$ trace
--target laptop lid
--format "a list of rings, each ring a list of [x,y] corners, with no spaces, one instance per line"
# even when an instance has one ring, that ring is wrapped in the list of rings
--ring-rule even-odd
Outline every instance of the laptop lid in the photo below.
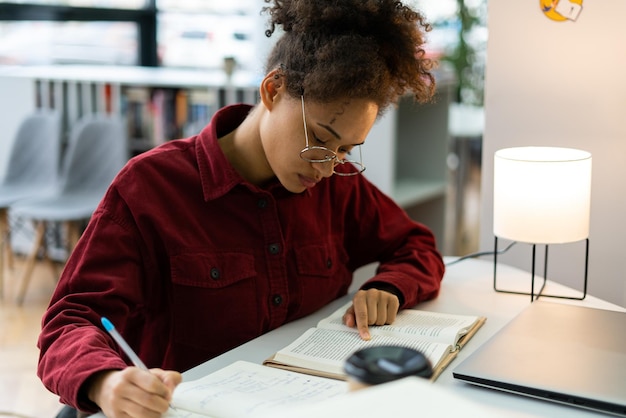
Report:
[[[596,309],[538,300],[533,302],[508,324],[455,368],[452,373],[455,378],[477,385],[626,417],[626,313]]]

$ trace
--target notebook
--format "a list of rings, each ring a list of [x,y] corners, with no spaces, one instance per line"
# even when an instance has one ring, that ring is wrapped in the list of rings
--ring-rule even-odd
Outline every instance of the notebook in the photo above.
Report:
[[[455,368],[452,373],[455,378],[477,385],[625,417],[626,413],[626,313],[589,308],[553,302],[534,301],[508,324]]]

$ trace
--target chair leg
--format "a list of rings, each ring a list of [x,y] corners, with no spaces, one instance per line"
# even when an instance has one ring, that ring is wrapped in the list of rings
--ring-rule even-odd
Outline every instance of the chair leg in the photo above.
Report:
[[[8,212],[7,210],[6,225],[7,225],[6,234],[5,244],[6,264],[9,270],[13,270],[15,265],[14,264],[14,255],[12,247],[11,240],[12,232],[8,216]]]
[[[35,221],[35,236],[32,249],[26,260],[21,280],[20,287],[17,298],[17,304],[21,306],[23,304],[27,288],[30,281],[39,251],[43,243],[46,227],[45,221]]]
[[[4,285],[5,255],[9,256],[5,252],[8,248],[6,242],[8,238],[8,208],[0,208],[0,300],[4,299]]]
[[[46,263],[50,268],[52,275],[56,282],[58,279],[59,272],[56,265],[54,260],[49,256],[49,249],[47,240],[45,238],[45,232],[44,237],[40,246],[41,252],[42,261]]]
[[[73,221],[67,221],[66,226],[68,240],[67,244],[68,256],[70,255],[77,243],[80,237],[81,233],[81,220],[75,220]]]

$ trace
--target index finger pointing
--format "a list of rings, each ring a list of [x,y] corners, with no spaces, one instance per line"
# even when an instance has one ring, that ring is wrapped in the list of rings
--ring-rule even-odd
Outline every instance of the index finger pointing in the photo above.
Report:
[[[370,340],[371,336],[368,327],[368,310],[366,302],[364,299],[355,298],[353,302],[354,310],[354,314],[356,321],[356,326],[360,336],[364,340]]]

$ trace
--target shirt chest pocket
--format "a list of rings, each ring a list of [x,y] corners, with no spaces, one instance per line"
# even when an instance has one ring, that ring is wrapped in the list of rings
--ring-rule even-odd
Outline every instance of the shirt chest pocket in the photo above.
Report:
[[[257,275],[253,255],[239,252],[205,253],[190,253],[172,255],[170,259],[173,297],[173,333],[175,341],[188,347],[194,347],[205,360],[259,335],[260,322],[258,317],[257,294]]]
[[[337,258],[332,248],[320,245],[311,245],[307,246],[301,247],[295,249],[297,268],[299,275],[303,276],[330,277],[332,272],[338,264]]]
[[[346,293],[351,281],[352,275],[346,266],[347,258],[338,248],[330,245],[308,245],[294,249],[298,281],[296,283],[298,289],[297,293],[301,312],[305,314],[310,313],[338,297]]]
[[[209,289],[219,289],[226,288],[239,282],[256,276],[256,271],[254,265],[254,257],[250,254],[235,252],[228,252],[226,253],[188,253],[175,255],[171,257],[171,276],[174,284],[190,286]]]

